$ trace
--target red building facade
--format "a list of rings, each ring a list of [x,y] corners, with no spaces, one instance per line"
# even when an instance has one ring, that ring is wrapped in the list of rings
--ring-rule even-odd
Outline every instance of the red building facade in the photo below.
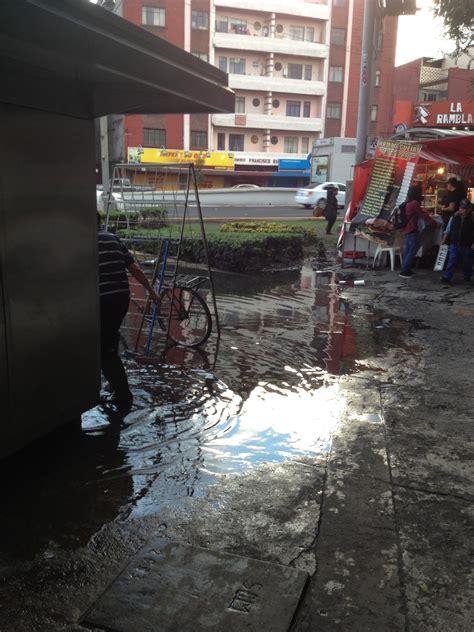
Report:
[[[394,104],[392,124],[394,128],[402,126],[413,127],[424,127],[447,128],[474,131],[474,103],[469,93],[474,77],[474,69],[460,67],[452,65],[454,61],[448,58],[434,60],[430,58],[421,58],[395,68],[394,89]]]
[[[324,136],[329,137],[355,137],[357,132],[357,123],[364,7],[364,0],[333,0],[331,22],[327,103]],[[377,23],[375,40],[376,56],[373,72],[373,91],[371,101],[371,120],[368,132],[372,136],[386,136],[392,132],[392,100],[398,17],[386,17]]]

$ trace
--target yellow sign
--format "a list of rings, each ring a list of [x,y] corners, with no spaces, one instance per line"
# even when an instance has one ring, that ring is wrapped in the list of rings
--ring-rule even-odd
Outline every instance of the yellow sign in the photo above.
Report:
[[[128,147],[128,162],[135,164],[139,163],[158,164],[181,164],[192,163],[198,166],[217,169],[234,170],[234,158],[233,154],[225,152],[219,152],[193,151],[162,149],[138,147]]]

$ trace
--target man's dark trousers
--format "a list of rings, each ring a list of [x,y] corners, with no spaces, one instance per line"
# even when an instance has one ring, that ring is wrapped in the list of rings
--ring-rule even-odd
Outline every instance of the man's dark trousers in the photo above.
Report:
[[[126,373],[118,353],[119,341],[119,332],[121,324],[128,310],[129,302],[129,296],[125,293],[118,293],[101,297],[100,302],[101,340],[101,366],[103,374],[109,383],[117,399],[124,400],[131,399],[131,394]]]

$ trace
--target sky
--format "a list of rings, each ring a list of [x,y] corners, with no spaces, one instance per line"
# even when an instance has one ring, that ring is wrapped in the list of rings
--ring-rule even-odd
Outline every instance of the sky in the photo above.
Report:
[[[423,56],[432,57],[441,57],[448,52],[453,51],[453,44],[443,36],[443,21],[435,18],[432,11],[433,3],[429,0],[417,0],[417,5],[420,9],[415,16],[400,16],[399,20],[395,66],[397,66],[408,62]]]

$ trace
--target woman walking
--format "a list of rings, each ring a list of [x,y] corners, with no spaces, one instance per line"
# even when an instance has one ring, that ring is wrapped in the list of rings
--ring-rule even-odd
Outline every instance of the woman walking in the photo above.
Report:
[[[337,199],[338,187],[329,187],[327,190],[327,194],[325,207],[324,212],[324,216],[327,221],[326,234],[328,235],[332,234],[331,230],[336,221],[338,208]]]

